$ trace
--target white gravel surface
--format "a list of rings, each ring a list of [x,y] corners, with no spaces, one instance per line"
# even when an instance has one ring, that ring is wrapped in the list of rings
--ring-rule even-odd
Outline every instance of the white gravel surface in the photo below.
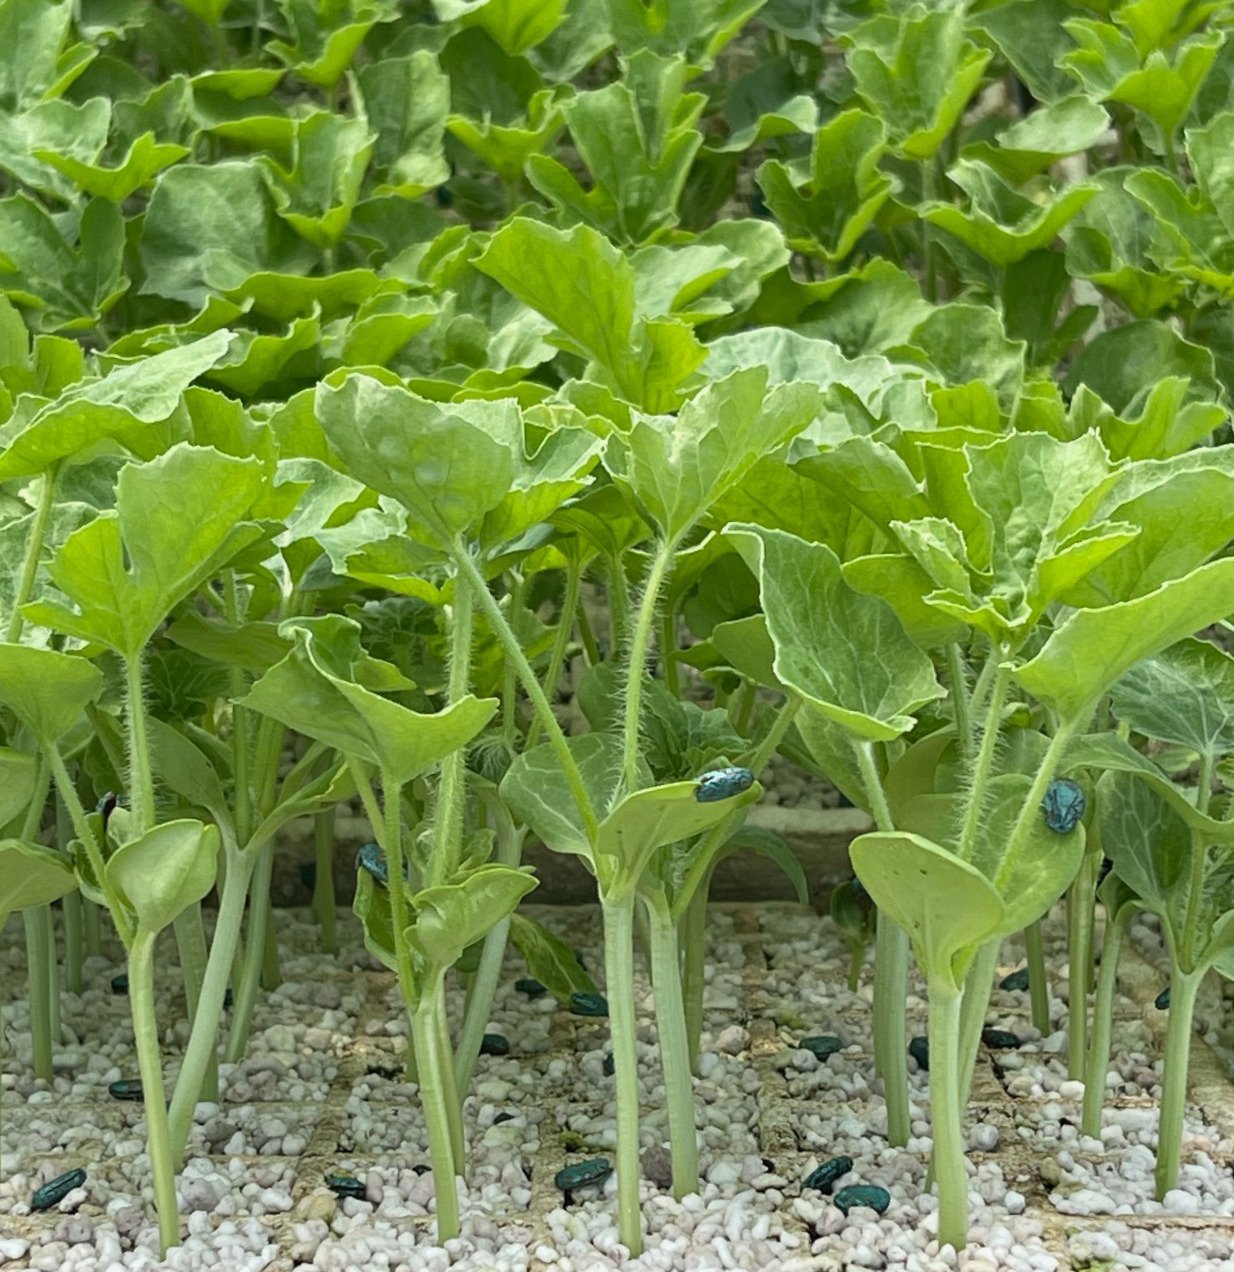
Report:
[[[1028,1024],[1028,994],[996,991],[989,1020],[1023,1038],[1023,1048],[983,1056],[968,1130],[973,1239],[964,1253],[937,1247],[935,1198],[923,1189],[929,1149],[928,1078],[909,1060],[915,1121],[908,1149],[891,1148],[870,1057],[869,970],[855,995],[844,987],[848,953],[829,923],[794,906],[714,913],[698,1106],[702,1190],[679,1203],[649,1179],[642,1184],[648,1251],[632,1262],[616,1239],[614,1182],[562,1196],[552,1174],[568,1162],[612,1152],[613,1099],[605,1022],[570,1016],[547,997],[532,1001],[512,988],[523,966],[511,955],[489,1028],[508,1036],[509,1056],[481,1057],[466,1112],[470,1173],[458,1186],[464,1233],[441,1247],[432,1239],[433,1184],[415,1086],[401,1079],[405,1017],[391,978],[361,951],[353,917],[339,916],[348,954],[336,961],[318,955],[307,914],[278,912],[285,983],[260,1001],[249,1055],[241,1065],[221,1067],[221,1100],[200,1106],[179,1188],[187,1238],[159,1265],[141,1106],[109,1100],[107,1084],[135,1073],[126,1000],[110,993],[116,962],[90,960],[88,992],[63,995],[65,1033],[52,1086],[29,1079],[20,930],[10,928],[0,946],[4,1035],[0,1267],[79,1270],[316,1268],[326,1272],[481,1272],[649,1270],[812,1272],[842,1268],[1059,1270],[1072,1267],[1195,1269],[1234,1267],[1234,1141],[1191,1109],[1180,1186],[1160,1204],[1151,1199],[1162,1013],[1120,999],[1102,1139],[1079,1136],[1079,1089],[1065,1075],[1065,981],[1055,988],[1053,1032],[1043,1039]],[[639,979],[640,1070],[646,1174],[663,1175],[666,1129],[648,983]],[[811,1168],[841,1153],[855,1162],[841,1183],[881,1184],[893,1199],[885,1215],[855,1208],[847,1217],[819,1192],[800,1188]],[[597,969],[601,966],[597,915],[567,909],[542,916]],[[29,1213],[33,1188],[74,1165],[88,1170],[87,1182],[47,1215]],[[169,941],[159,1010],[170,1072],[183,1038]],[[351,1172],[365,1183],[365,1200],[339,1200],[322,1185],[325,1171]],[[801,1036],[837,1033],[846,1046],[823,1062],[796,1045]],[[924,1032],[925,1004],[916,989],[909,1003],[909,1034]],[[1008,944],[1004,974],[1022,963],[1022,950]],[[1151,947],[1152,925],[1132,935]]]

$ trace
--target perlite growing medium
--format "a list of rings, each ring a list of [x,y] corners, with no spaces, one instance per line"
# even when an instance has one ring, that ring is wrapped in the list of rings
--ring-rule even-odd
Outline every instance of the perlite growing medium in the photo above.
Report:
[[[1228,1112],[1192,1106],[1187,1114],[1188,1157],[1179,1189],[1162,1205],[1145,1199],[1151,1168],[1153,1055],[1163,1028],[1148,991],[1159,969],[1137,958],[1118,1002],[1118,1037],[1101,1142],[1076,1136],[1077,1098],[1066,1082],[1058,1029],[1042,1039],[1026,1022],[1026,994],[997,990],[992,1017],[1025,1038],[1016,1052],[985,1053],[978,1067],[968,1140],[977,1249],[961,1260],[937,1250],[933,1207],[921,1187],[929,1146],[923,1074],[911,1076],[916,1134],[906,1149],[891,1149],[871,1075],[867,974],[858,994],[835,988],[848,957],[841,941],[805,909],[779,904],[720,908],[713,913],[700,1098],[702,1193],[681,1203],[645,1185],[643,1208],[650,1235],[643,1266],[662,1269],[765,1268],[785,1272],[852,1267],[1061,1269],[1103,1258],[1128,1269],[1207,1269],[1233,1257],[1234,1188],[1228,1171],[1234,1131]],[[603,1075],[603,1027],[516,991],[519,961],[507,959],[491,1024],[511,1041],[510,1056],[483,1058],[468,1107],[475,1175],[461,1193],[463,1235],[443,1248],[432,1240],[432,1177],[414,1169],[426,1150],[425,1126],[400,1072],[398,1003],[388,975],[363,956],[323,962],[310,916],[287,910],[277,917],[286,952],[285,984],[259,1007],[252,1052],[241,1067],[224,1068],[222,1101],[200,1107],[180,1192],[190,1232],[173,1266],[255,1269],[299,1265],[350,1272],[388,1258],[391,1268],[605,1269],[631,1266],[616,1248],[609,1183],[563,1196],[555,1174],[611,1151],[611,1080]],[[4,1092],[7,1179],[0,1189],[6,1268],[151,1268],[140,1114],[107,1102],[106,1084],[132,1057],[124,1010],[95,987],[66,999],[65,1024],[97,1041],[59,1048],[56,1094],[7,1070]],[[649,1163],[664,1135],[655,1050],[640,1044],[640,1098],[649,1112],[642,1140]],[[87,1171],[86,1186],[51,1213],[30,1214],[30,1190],[74,1161]],[[598,951],[597,913],[573,908],[537,914],[587,955]],[[837,1210],[828,1191],[807,1182],[822,1170],[833,1187],[886,1188],[887,1213]],[[799,1045],[804,1031],[823,1025],[840,1030],[845,1045],[822,1062]],[[17,1003],[5,1008],[7,1036],[21,1036],[25,1013]],[[640,1018],[649,1032],[649,986],[639,969]],[[1046,927],[1052,955],[1063,948],[1060,916]],[[1155,933],[1142,927],[1136,937],[1147,956],[1157,950]],[[1011,942],[1000,970],[1010,971],[1020,949]],[[354,919],[339,914],[343,935],[358,937]],[[909,1004],[914,1022],[925,1017],[915,989]],[[824,1169],[838,1158],[852,1162],[843,1175]],[[5,975],[20,975],[20,959],[8,954]],[[90,960],[91,974],[107,972],[110,961]],[[1212,1068],[1198,1089],[1212,1092]]]

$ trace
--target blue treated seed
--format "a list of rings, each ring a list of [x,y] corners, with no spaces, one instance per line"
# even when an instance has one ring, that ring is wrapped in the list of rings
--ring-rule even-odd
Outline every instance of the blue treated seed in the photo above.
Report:
[[[986,1027],[982,1029],[981,1038],[986,1047],[992,1049],[1015,1049],[1021,1045],[1021,1039],[1011,1031],[992,1027]]]
[[[555,1174],[554,1181],[556,1186],[564,1192],[582,1187],[602,1183],[612,1172],[612,1166],[607,1158],[598,1157],[564,1167]]]
[[[908,1053],[914,1059],[921,1070],[928,1071],[929,1067],[929,1053],[928,1038],[924,1036],[915,1036],[908,1045]]]
[[[882,1187],[869,1185],[850,1185],[839,1190],[834,1196],[834,1204],[846,1214],[854,1207],[866,1207],[881,1215],[888,1209],[891,1199],[889,1192]]]
[[[570,1009],[572,1014],[588,1017],[607,1017],[609,1013],[607,1001],[604,996],[597,993],[575,992],[571,994]]]
[[[125,1101],[140,1101],[143,1097],[142,1085],[140,1079],[123,1079],[109,1084],[109,1094],[115,1099]]]
[[[533,978],[523,978],[515,981],[514,986],[515,990],[524,994],[531,999],[538,998],[547,992],[546,987],[540,982]]]
[[[1069,778],[1058,778],[1050,781],[1041,805],[1047,826],[1056,833],[1065,834],[1074,830],[1084,815],[1086,804],[1085,794],[1079,783]]]
[[[1002,979],[999,987],[1005,990],[1026,991],[1029,987],[1029,972],[1027,966],[1011,973]]]
[[[83,1169],[73,1169],[60,1175],[38,1189],[33,1195],[30,1204],[33,1211],[45,1211],[55,1206],[75,1189],[84,1185],[87,1177]]]
[[[853,1159],[843,1154],[823,1163],[810,1173],[803,1182],[802,1187],[817,1190],[829,1195],[837,1181],[853,1169]]]
[[[818,1060],[823,1061],[833,1054],[841,1050],[844,1045],[839,1037],[832,1035],[813,1035],[800,1039],[796,1047],[812,1052]]]
[[[111,979],[111,988],[113,995],[120,996],[128,994],[129,986],[129,979],[127,973],[121,973]]]
[[[755,780],[751,770],[740,767],[728,767],[703,774],[697,780],[695,788],[695,798],[700,802],[717,802],[736,796],[749,789]]]
[[[327,1186],[339,1197],[364,1200],[366,1196],[366,1186],[361,1180],[353,1176],[345,1174],[326,1174],[324,1178]]]
[[[369,842],[362,845],[358,851],[356,860],[357,868],[364,870],[380,883],[388,886],[388,867],[385,856],[378,844],[374,842]]]
[[[1170,987],[1166,986],[1159,994],[1155,1000],[1155,1007],[1160,1010],[1168,1010],[1170,1005]]]
[[[508,1039],[503,1035],[496,1033],[485,1033],[482,1038],[479,1054],[493,1056],[504,1056],[510,1053],[510,1044]]]
[[[611,1053],[605,1055],[602,1066],[602,1071],[605,1076],[613,1076],[615,1069],[614,1059]]]

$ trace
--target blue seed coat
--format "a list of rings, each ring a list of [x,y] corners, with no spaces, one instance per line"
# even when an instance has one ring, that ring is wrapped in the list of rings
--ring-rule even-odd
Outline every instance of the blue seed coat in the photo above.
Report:
[[[1084,815],[1086,804],[1085,792],[1079,783],[1069,778],[1058,778],[1051,780],[1042,801],[1042,808],[1047,826],[1056,833],[1065,834],[1074,830]]]
[[[729,767],[702,774],[697,780],[695,790],[695,798],[700,802],[717,802],[736,796],[749,789],[755,780],[751,770],[740,767]]]

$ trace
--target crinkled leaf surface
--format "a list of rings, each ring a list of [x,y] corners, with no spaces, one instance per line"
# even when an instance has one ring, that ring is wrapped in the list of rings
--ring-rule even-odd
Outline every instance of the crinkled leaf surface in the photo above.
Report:
[[[50,579],[77,609],[56,600],[37,601],[25,609],[30,618],[87,641],[96,641],[128,657],[136,656],[171,609],[264,533],[260,526],[245,520],[262,489],[262,465],[256,461],[232,458],[212,449],[179,444],[153,462],[125,466],[117,481],[116,508],[100,515],[68,538],[49,566]]]
[[[367,657],[359,643],[360,625],[338,614],[314,619],[288,620],[279,631],[295,640],[293,650],[254,684],[240,704],[275,718],[299,732],[327,743],[342,753],[387,770],[395,781],[405,784],[469,742],[482,730],[496,711],[496,700],[466,696],[439,713],[421,714],[392,701],[357,683],[357,670]]]
[[[429,974],[444,972],[459,959],[468,946],[484,938],[493,927],[512,912],[522,898],[536,887],[537,881],[529,869],[492,864],[482,866],[452,883],[423,889],[414,895],[415,919],[406,932],[413,955],[418,954]]]
[[[854,591],[844,580],[839,560],[826,545],[806,543],[794,536],[746,524],[730,526],[724,531],[759,579],[763,610],[775,648],[775,672],[784,685],[861,741],[887,741],[907,732],[915,723],[912,712],[943,695],[929,658],[913,643],[890,606],[878,598]]]

